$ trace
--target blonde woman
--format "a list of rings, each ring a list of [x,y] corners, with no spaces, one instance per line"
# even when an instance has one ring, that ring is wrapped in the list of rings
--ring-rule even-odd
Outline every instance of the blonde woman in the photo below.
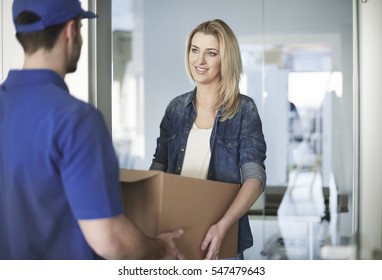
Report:
[[[228,230],[235,222],[239,221],[238,253],[237,258],[243,259],[243,251],[253,245],[253,239],[249,224],[247,212],[263,191],[266,183],[266,177],[264,161],[266,157],[266,145],[262,129],[262,123],[255,104],[251,98],[240,94],[239,89],[240,74],[242,70],[242,64],[239,46],[235,35],[230,27],[223,21],[218,19],[201,23],[191,32],[188,38],[186,48],[186,66],[188,74],[195,84],[195,89],[173,99],[168,106],[160,125],[160,134],[152,163],[150,168],[180,175],[224,182],[241,184],[241,188],[232,204],[219,222],[210,226],[201,245],[202,250],[206,251],[206,259],[218,259],[221,244]]]

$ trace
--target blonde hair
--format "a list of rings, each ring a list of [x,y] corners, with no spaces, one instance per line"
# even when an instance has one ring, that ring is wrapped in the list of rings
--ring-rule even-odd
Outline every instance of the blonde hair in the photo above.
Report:
[[[218,39],[220,47],[221,65],[220,63],[221,77],[218,88],[219,94],[216,101],[216,107],[219,108],[223,107],[221,122],[233,117],[239,109],[240,104],[239,89],[240,75],[242,71],[242,63],[240,49],[236,36],[230,27],[222,20],[218,19],[213,20],[205,21],[197,26],[192,30],[187,39],[186,48],[186,70],[191,79],[193,79],[188,61],[193,37],[196,33],[200,32],[209,35],[213,35]]]

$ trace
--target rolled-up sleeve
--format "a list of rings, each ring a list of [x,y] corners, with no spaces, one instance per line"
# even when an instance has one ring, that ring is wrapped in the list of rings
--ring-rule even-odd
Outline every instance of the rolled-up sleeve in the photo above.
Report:
[[[251,178],[254,178],[259,180],[262,184],[263,188],[265,188],[266,184],[266,175],[265,168],[259,164],[258,164],[254,162],[249,162],[244,164],[243,164],[240,169],[242,181],[242,183]]]

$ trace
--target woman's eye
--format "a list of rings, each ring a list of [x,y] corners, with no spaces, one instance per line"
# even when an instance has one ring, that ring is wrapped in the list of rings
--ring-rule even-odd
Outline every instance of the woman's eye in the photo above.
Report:
[[[213,57],[217,55],[216,53],[212,52],[209,53],[211,57]]]
[[[193,53],[197,53],[199,51],[196,49],[191,49],[192,54]]]

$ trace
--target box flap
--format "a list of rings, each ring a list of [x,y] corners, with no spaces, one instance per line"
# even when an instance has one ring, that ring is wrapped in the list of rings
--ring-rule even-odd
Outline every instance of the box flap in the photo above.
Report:
[[[163,173],[162,171],[150,170],[149,171],[139,170],[120,169],[120,181],[123,182],[127,182],[129,183],[136,182],[148,179],[149,178],[151,178],[161,173]]]

